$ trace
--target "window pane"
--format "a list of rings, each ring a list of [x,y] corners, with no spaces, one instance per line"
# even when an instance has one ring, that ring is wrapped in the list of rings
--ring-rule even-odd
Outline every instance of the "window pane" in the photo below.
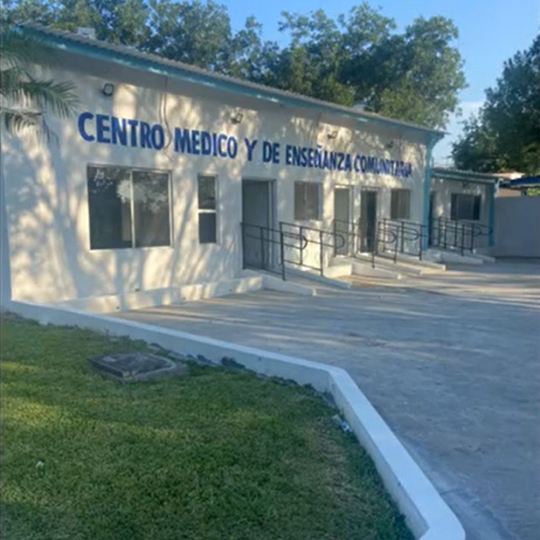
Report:
[[[164,246],[170,245],[170,227],[168,174],[145,171],[133,171],[133,178],[135,247]]]
[[[87,174],[90,226],[90,249],[108,249],[132,247],[131,195],[130,173],[128,169],[117,167],[88,167]]]
[[[216,214],[217,213],[213,212],[203,213],[199,213],[199,241],[201,244],[210,243],[216,243]]]
[[[319,185],[312,183],[305,183],[305,211],[306,219],[311,220],[319,220]]]
[[[215,210],[216,208],[215,178],[211,177],[199,177],[198,184],[198,204],[199,209]]]
[[[320,206],[319,201],[320,185],[316,183],[304,182],[295,182],[294,203],[294,208],[295,220],[319,220],[319,210]]]
[[[295,220],[305,220],[304,213],[304,183],[299,182],[295,182],[294,187],[294,212]]]
[[[405,219],[405,220],[410,218],[410,190],[401,190],[401,196],[400,215],[401,215],[400,219]]]
[[[458,202],[458,195],[456,194],[452,194],[451,197],[451,220],[457,220],[458,218],[457,208]]]
[[[480,220],[481,197],[468,194],[452,194],[451,211],[451,219],[456,220]]]
[[[480,218],[481,200],[481,196],[475,196],[474,199],[474,204],[472,220],[479,220]]]
[[[410,190],[404,189],[393,189],[391,192],[391,204],[390,215],[391,219],[409,219],[410,215]]]

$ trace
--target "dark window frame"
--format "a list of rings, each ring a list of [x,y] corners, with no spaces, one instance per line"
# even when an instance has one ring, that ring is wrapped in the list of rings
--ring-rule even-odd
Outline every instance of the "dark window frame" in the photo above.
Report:
[[[214,174],[206,174],[200,173],[197,178],[197,206],[198,228],[198,237],[200,245],[206,245],[219,244],[218,197],[218,176]],[[206,204],[201,207],[201,182],[207,180],[213,180],[213,207]],[[211,223],[212,230],[210,235],[204,227],[204,222]]]
[[[390,219],[395,220],[410,220],[411,210],[411,204],[412,190],[404,188],[396,188],[391,190],[390,215]]]
[[[481,217],[482,195],[478,194],[462,193],[452,193],[451,196],[450,215],[450,219],[454,221],[480,221]],[[466,203],[464,199],[468,200]]]
[[[90,251],[130,249],[140,249],[172,247],[172,172],[168,170],[105,164],[88,163],[86,169],[86,181],[87,195]],[[130,233],[128,239],[123,240],[124,245],[113,245],[114,240],[106,242],[99,242],[95,232],[98,225],[92,221],[99,218],[97,209],[92,207],[92,183],[96,181],[89,176],[92,169],[116,169],[128,175],[123,180],[129,182],[129,201],[119,203],[124,205],[123,210],[128,209],[128,215],[122,215],[122,225],[125,225],[124,220],[129,223]],[[166,230],[167,242],[148,245],[139,244],[136,233],[137,223],[141,221],[140,209],[136,207],[136,203],[134,199],[134,173],[153,173],[157,175],[166,176],[166,182],[167,188],[166,192],[167,214]],[[122,231],[121,236],[127,236],[126,231]]]

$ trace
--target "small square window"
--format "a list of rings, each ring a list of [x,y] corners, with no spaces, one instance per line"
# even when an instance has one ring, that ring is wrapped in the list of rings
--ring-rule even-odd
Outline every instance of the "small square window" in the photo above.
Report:
[[[476,221],[480,220],[481,202],[481,195],[459,194],[454,193],[451,197],[451,219],[456,221],[461,220],[471,220]]]

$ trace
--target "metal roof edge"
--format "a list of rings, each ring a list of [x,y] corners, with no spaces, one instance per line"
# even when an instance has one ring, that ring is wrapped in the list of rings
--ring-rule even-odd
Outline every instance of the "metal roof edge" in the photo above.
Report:
[[[177,78],[216,89],[243,95],[270,102],[307,109],[314,109],[363,123],[370,122],[395,128],[421,132],[432,141],[439,141],[447,133],[434,129],[355,110],[351,108],[278,89],[207,71],[197,67],[159,57],[122,46],[113,45],[106,42],[80,36],[71,32],[55,30],[32,23],[18,24],[19,28],[38,36],[45,43],[63,51],[117,64],[141,71]]]
[[[464,181],[486,183],[495,183],[501,180],[501,178],[495,174],[479,173],[470,171],[455,169],[448,169],[437,167],[432,167],[432,176],[444,179],[460,181]]]

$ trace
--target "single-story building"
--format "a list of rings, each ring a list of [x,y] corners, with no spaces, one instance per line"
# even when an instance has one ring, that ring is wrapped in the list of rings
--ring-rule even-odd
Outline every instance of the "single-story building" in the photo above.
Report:
[[[55,64],[32,67],[41,77],[74,82],[81,107],[77,115],[69,119],[47,118],[55,139],[40,144],[29,131],[13,136],[2,131],[1,150],[2,301],[13,299],[53,302],[217,282],[238,277],[249,262],[283,260],[314,267],[329,265],[336,254],[348,255],[350,240],[336,242],[336,232],[361,231],[363,250],[374,249],[373,237],[383,221],[416,224],[426,231],[435,217],[493,223],[493,188],[488,177],[435,169],[430,168],[433,147],[445,134],[440,131],[228,77],[80,35],[29,24],[24,29],[56,51]],[[424,248],[432,241],[434,232],[419,239]],[[297,249],[306,240],[309,249]]]

